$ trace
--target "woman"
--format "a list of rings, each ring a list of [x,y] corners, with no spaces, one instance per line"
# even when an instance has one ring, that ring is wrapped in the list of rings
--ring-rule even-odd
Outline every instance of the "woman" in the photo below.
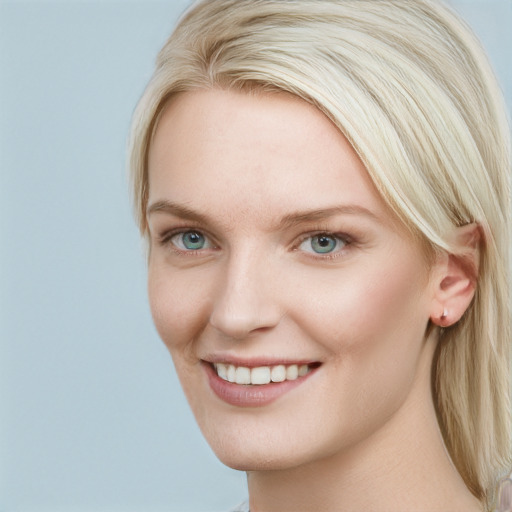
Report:
[[[156,328],[170,351],[181,382],[201,430],[221,462],[248,473],[250,511],[478,511],[491,509],[496,484],[510,463],[509,347],[509,271],[508,266],[510,141],[503,100],[482,51],[470,32],[450,10],[433,0],[296,0],[203,0],[184,16],[158,56],[156,70],[134,114],[131,163],[136,214],[141,232],[148,239],[149,297]],[[509,508],[507,481],[499,505],[503,511]]]

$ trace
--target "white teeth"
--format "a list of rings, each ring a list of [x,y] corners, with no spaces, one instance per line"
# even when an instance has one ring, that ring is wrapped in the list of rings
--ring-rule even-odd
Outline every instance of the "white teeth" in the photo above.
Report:
[[[230,382],[235,382],[236,380],[236,367],[233,365],[228,365],[227,370],[227,380]]]
[[[297,379],[298,375],[298,365],[292,365],[286,368],[286,379],[289,380],[293,380]]]
[[[286,369],[284,365],[280,365],[272,367],[271,372],[271,378],[272,382],[283,382],[286,378]]]
[[[219,376],[220,377],[225,380],[227,380],[227,365],[220,363],[216,365],[217,372]]]
[[[264,385],[273,382],[277,383],[287,380],[295,380],[308,374],[311,370],[307,364],[300,365],[294,364],[288,366],[282,365],[271,366],[266,366],[251,368],[241,366],[237,367],[231,364],[217,363],[214,366],[219,377],[229,382],[244,385]]]
[[[251,384],[260,385],[266,384],[270,383],[271,379],[271,372],[270,367],[256,367],[251,370]]]
[[[238,384],[250,384],[251,382],[251,371],[249,368],[245,367],[240,367],[236,368],[236,378],[235,382]]]

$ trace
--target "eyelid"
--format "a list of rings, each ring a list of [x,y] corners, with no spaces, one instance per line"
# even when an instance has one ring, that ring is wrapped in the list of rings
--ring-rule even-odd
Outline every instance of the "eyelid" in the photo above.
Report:
[[[206,231],[197,227],[188,225],[189,226],[181,226],[165,231],[156,237],[156,242],[161,246],[169,248],[174,253],[193,256],[204,255],[205,252],[218,249],[218,245],[213,237]],[[172,242],[173,237],[182,234],[188,233],[189,232],[196,232],[204,236],[207,242],[211,246],[195,250],[189,249],[182,249]]]
[[[188,230],[190,231],[176,233],[169,238],[170,242],[177,247],[180,251],[187,252],[198,252],[205,249],[212,249],[212,244],[208,237],[196,230]],[[204,245],[200,247],[195,249],[186,247],[185,237],[191,234],[198,235],[201,241]]]
[[[344,255],[350,245],[351,245],[355,242],[353,237],[345,233],[335,232],[327,230],[317,230],[319,231],[310,232],[300,236],[298,241],[294,245],[293,250],[299,252],[301,246],[306,240],[323,235],[327,237],[332,237],[342,242],[343,246],[339,249],[334,250],[333,252],[323,253],[316,253],[313,251],[301,251],[309,257],[316,259],[324,260],[335,259]]]
[[[166,230],[154,237],[157,244],[168,249],[177,254],[188,256],[204,256],[206,252],[221,249],[214,236],[204,229],[190,224],[179,226]],[[301,252],[310,258],[318,260],[324,260],[335,259],[339,257],[344,256],[350,246],[356,243],[355,237],[344,232],[335,232],[328,229],[318,229],[300,235],[293,244],[291,250],[295,252]],[[316,253],[313,251],[301,251],[300,247],[303,242],[321,235],[329,236],[339,240],[343,243],[342,247],[331,252],[325,253]],[[205,237],[210,246],[205,248],[193,250],[182,249],[177,246],[170,240],[177,235],[186,233],[192,231],[196,231]]]

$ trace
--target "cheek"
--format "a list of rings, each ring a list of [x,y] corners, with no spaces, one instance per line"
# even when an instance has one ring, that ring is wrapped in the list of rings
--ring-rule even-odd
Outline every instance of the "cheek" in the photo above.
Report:
[[[321,395],[328,398],[328,407],[326,411],[333,419],[325,424],[333,426],[333,435],[338,436],[337,432],[348,443],[355,442],[378,428],[404,403],[417,375],[428,317],[425,304],[425,283],[416,272],[404,268],[397,272],[368,272],[364,275],[337,281],[343,285],[323,285],[322,290],[309,305],[309,314],[302,314],[303,330],[325,347],[331,355],[324,371],[328,372],[324,381]]]
[[[332,341],[334,350],[341,345],[351,350],[357,350],[378,340],[382,343],[387,338],[392,338],[395,344],[399,344],[401,340],[426,327],[429,315],[426,272],[417,265],[396,263],[376,266],[372,264],[359,269],[355,272],[330,279],[324,282],[316,280],[314,293],[310,293],[311,300],[307,306],[311,313],[303,318],[311,319],[316,331],[322,330],[324,339]]]
[[[378,383],[377,388],[381,388],[383,383],[388,383],[390,388],[406,384],[414,377],[428,320],[428,306],[427,281],[424,274],[412,265],[388,265],[375,270],[370,267],[354,275],[321,284],[316,293],[310,295],[312,299],[300,315],[303,328],[329,351],[337,369],[338,378],[343,380],[341,387],[345,389],[356,387],[358,396],[380,394],[379,389],[372,389],[372,383]]]
[[[211,295],[205,285],[208,281],[192,272],[173,271],[161,265],[150,263],[148,274],[148,293],[151,312],[155,326],[161,338],[171,352],[175,349],[179,350],[192,341],[204,328],[207,322]]]

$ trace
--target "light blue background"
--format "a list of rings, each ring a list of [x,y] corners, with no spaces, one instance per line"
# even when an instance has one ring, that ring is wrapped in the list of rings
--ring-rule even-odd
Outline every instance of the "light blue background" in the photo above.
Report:
[[[131,217],[125,173],[126,141],[131,113],[151,72],[154,58],[188,1],[139,1],[92,2],[0,1],[0,502],[0,511],[18,512],[131,511],[205,512],[226,510],[245,497],[245,475],[225,468],[214,458],[200,434],[180,390],[170,359],[153,328],[146,300],[144,257]],[[491,56],[511,106],[512,102],[512,4],[510,0],[453,1],[480,35]]]

